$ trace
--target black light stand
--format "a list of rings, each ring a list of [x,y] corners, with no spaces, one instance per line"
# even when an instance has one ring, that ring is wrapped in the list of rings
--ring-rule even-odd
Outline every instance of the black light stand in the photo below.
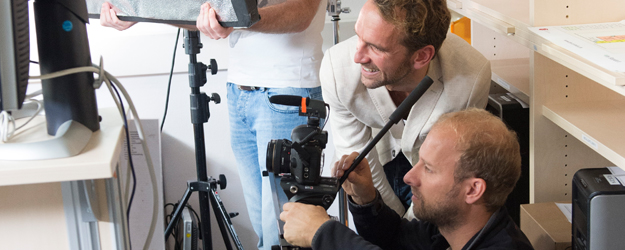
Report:
[[[189,181],[185,192],[181,201],[176,208],[173,216],[165,231],[165,241],[169,237],[190,197],[192,192],[198,191],[200,210],[200,219],[203,250],[212,250],[212,243],[210,225],[210,209],[209,204],[213,206],[214,211],[225,245],[228,250],[232,249],[228,235],[229,234],[238,249],[243,249],[242,245],[233,227],[230,219],[238,214],[234,213],[228,214],[225,209],[218,194],[216,193],[217,185],[223,190],[226,186],[226,180],[223,174],[219,176],[219,180],[207,176],[206,167],[205,143],[204,138],[203,124],[207,122],[210,116],[209,107],[209,102],[214,101],[217,105],[220,101],[220,97],[215,92],[209,97],[198,89],[206,83],[206,70],[210,68],[212,76],[217,73],[217,65],[215,60],[211,59],[210,66],[205,65],[197,61],[197,55],[202,47],[200,42],[199,31],[194,31],[184,30],[184,43],[185,53],[189,55],[190,60],[189,67],[189,82],[191,89],[190,101],[191,113],[191,118],[194,130],[195,140],[195,149],[197,176],[197,181]]]
[[[349,7],[341,8],[341,0],[329,0],[327,4],[327,11],[329,16],[333,18],[331,20],[333,23],[333,31],[334,45],[339,44],[339,25],[338,21],[340,20],[339,15],[342,13],[350,13],[351,11]],[[345,226],[349,226],[348,219],[347,196],[343,189],[340,189],[338,196],[339,196],[339,222],[345,225]]]

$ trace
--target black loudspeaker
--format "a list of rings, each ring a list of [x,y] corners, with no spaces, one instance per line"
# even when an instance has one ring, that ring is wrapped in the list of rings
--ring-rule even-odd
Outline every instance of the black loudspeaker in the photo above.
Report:
[[[501,118],[506,125],[517,134],[520,146],[522,162],[522,171],[521,176],[514,189],[509,195],[505,205],[510,215],[517,225],[520,225],[520,205],[529,203],[529,106],[508,93],[499,93],[495,94],[490,94],[486,110]]]

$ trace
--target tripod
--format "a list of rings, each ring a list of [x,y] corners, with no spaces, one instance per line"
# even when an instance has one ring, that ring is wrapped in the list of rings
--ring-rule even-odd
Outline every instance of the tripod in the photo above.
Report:
[[[226,187],[226,179],[223,174],[219,176],[219,180],[207,176],[206,167],[206,163],[205,146],[203,124],[207,122],[210,116],[209,109],[210,100],[218,104],[221,98],[215,92],[209,97],[198,89],[206,83],[206,71],[210,68],[212,76],[217,73],[217,65],[214,59],[210,59],[210,66],[205,65],[197,61],[197,55],[202,47],[200,42],[199,31],[194,31],[184,30],[184,43],[185,53],[189,55],[190,60],[189,67],[189,82],[191,89],[190,101],[191,117],[194,130],[196,164],[197,174],[197,181],[188,181],[186,190],[180,203],[176,208],[173,216],[165,231],[165,241],[169,237],[190,197],[193,191],[198,191],[200,210],[200,219],[203,250],[212,250],[212,244],[210,224],[209,201],[213,208],[225,245],[228,250],[232,249],[228,235],[229,234],[238,249],[243,249],[242,245],[233,227],[230,219],[238,214],[233,213],[228,214],[219,196],[216,191],[218,184],[222,190]]]
[[[350,13],[351,11],[350,7],[342,8],[340,0],[329,0],[327,4],[327,9],[328,15],[332,17],[331,21],[333,22],[333,44],[335,45],[339,43],[339,25],[338,21],[340,21],[339,15],[342,13]],[[342,188],[339,192],[339,222],[346,226],[349,226],[348,219],[347,199],[347,195]]]

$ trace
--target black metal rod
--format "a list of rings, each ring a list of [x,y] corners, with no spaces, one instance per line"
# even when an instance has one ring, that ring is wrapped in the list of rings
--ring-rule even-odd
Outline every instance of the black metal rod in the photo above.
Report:
[[[190,189],[190,185],[188,184],[182,200],[176,208],[173,216],[165,231],[165,240],[168,239],[172,232],[177,222],[180,217],[182,211],[187,203],[192,191]]]
[[[348,216],[347,199],[347,195],[341,187],[338,194],[339,198],[339,222],[348,227],[349,227]],[[339,43],[339,24],[340,18],[338,14],[334,15],[332,15],[332,19],[331,20],[333,23],[333,39],[335,45]]]
[[[348,212],[347,205],[347,195],[343,189],[341,188],[339,191],[339,222],[343,224],[344,225],[349,227],[348,215],[347,210]]]
[[[216,187],[216,180],[207,176],[206,154],[203,123],[207,122],[209,116],[207,100],[203,99],[205,94],[200,92],[200,88],[205,82],[205,69],[198,70],[198,64],[196,55],[202,46],[200,42],[199,31],[193,31],[185,30],[184,35],[184,39],[185,53],[189,55],[189,83],[191,90],[190,100],[191,114],[191,121],[194,130],[195,152],[197,182],[190,182],[185,193],[165,231],[165,240],[167,240],[177,223],[183,209],[186,205],[190,196],[193,191],[199,191],[198,195],[200,208],[199,212],[203,250],[212,250],[212,242],[210,216],[210,206],[213,205],[215,210],[215,215],[221,231],[227,250],[232,249],[229,239],[226,233],[230,233],[230,235],[239,249],[243,249],[242,245],[234,230],[229,216],[215,191]]]
[[[394,124],[390,121],[380,130],[380,131],[374,138],[356,158],[348,170],[346,170],[342,177],[339,180],[339,185],[340,187],[344,183],[348,176],[355,168],[365,157],[373,148],[377,143]]]
[[[242,244],[235,231],[231,221],[230,216],[227,212],[220,198],[215,189],[211,189],[210,195],[214,213],[219,223],[220,229],[228,250],[232,249],[230,242],[227,237],[228,233],[232,238],[235,245],[239,250],[243,250]]]
[[[220,218],[221,215],[219,210],[217,208],[217,202],[216,204],[214,193],[212,189],[209,195],[210,201],[213,207],[213,211],[221,233],[225,246],[227,250],[232,250],[232,249],[229,238],[227,234],[228,233],[225,227],[225,223],[223,220],[226,218]]]
[[[209,202],[210,200],[207,192],[198,192],[199,203],[200,209],[200,217],[202,237],[202,241],[203,249],[212,250],[212,242],[210,218],[210,206]],[[194,128],[195,135],[196,159],[197,177],[199,182],[205,182],[208,180],[206,168],[206,159],[205,152],[204,139],[203,124],[193,124]]]
[[[194,107],[193,101],[191,104],[191,114],[194,132],[196,166],[197,178],[198,182],[204,182],[208,181],[208,177],[206,167],[206,157],[204,135],[203,122],[199,119],[193,119],[202,114],[204,110],[197,110],[205,106],[203,105],[198,105],[198,107]],[[207,192],[199,192],[198,194],[200,210],[200,216],[203,250],[212,250],[212,243],[210,217],[210,200]],[[189,56],[189,65],[194,65],[197,63],[197,59],[196,55],[201,47],[199,36],[199,31],[190,31],[186,30],[184,33],[185,37],[185,51]],[[192,96],[200,93],[199,87],[201,84],[194,82],[190,82]],[[190,81],[198,81],[199,78],[195,74],[204,72],[190,71],[189,77]]]
[[[348,176],[373,148],[377,143],[386,133],[390,128],[409,113],[412,107],[417,101],[426,91],[433,83],[433,81],[429,76],[425,76],[420,82],[417,86],[410,94],[389,117],[389,121],[385,125],[380,131],[358,156],[348,170],[346,170],[342,177],[339,180],[339,187],[344,183]]]
[[[226,233],[229,233],[237,245],[238,249],[243,249],[231,223],[230,218],[215,192],[216,186],[216,180],[211,178],[210,183],[207,173],[205,141],[203,124],[207,121],[209,116],[208,109],[208,103],[204,103],[202,97],[206,95],[200,92],[200,87],[204,85],[206,79],[204,74],[206,74],[205,69],[199,70],[196,54],[197,55],[202,47],[199,31],[194,31],[184,30],[184,39],[185,53],[189,55],[189,85],[191,89],[190,101],[191,113],[191,121],[194,131],[195,151],[197,182],[190,183],[184,196],[183,201],[179,204],[171,221],[166,230],[165,240],[167,239],[176,224],[182,210],[188,201],[191,192],[198,191],[199,204],[200,208],[199,213],[203,250],[212,250],[212,241],[210,217],[210,204],[214,206],[216,218],[223,236],[225,245],[228,250],[232,249],[230,242]],[[203,187],[202,190],[193,190],[193,186]],[[229,227],[229,231],[226,231],[226,223]]]

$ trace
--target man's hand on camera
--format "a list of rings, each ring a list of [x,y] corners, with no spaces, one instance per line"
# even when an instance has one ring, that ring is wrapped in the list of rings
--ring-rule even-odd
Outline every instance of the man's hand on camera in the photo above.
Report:
[[[288,202],[283,205],[283,211],[280,215],[280,220],[284,221],[284,238],[290,243],[296,246],[305,247],[311,247],[312,241],[315,234],[322,224],[330,219],[324,207],[294,202]]]
[[[101,7],[100,20],[100,25],[107,27],[111,27],[121,31],[125,30],[137,23],[135,22],[121,21],[117,16],[118,11],[114,6],[107,2],[104,2]]]
[[[202,4],[199,16],[198,17],[196,23],[198,30],[202,32],[205,35],[212,39],[217,40],[228,37],[233,30],[232,26],[227,28],[222,27],[218,21],[217,16],[215,9],[211,8],[209,2]]]
[[[376,196],[376,191],[373,184],[371,170],[366,159],[359,163],[356,167],[350,174],[342,186],[346,193],[351,196],[353,201],[359,205],[363,205],[372,202]],[[340,160],[336,162],[332,170],[332,172],[336,178],[342,177],[345,172],[351,166],[355,159],[359,155],[356,151],[349,155],[343,155]]]

